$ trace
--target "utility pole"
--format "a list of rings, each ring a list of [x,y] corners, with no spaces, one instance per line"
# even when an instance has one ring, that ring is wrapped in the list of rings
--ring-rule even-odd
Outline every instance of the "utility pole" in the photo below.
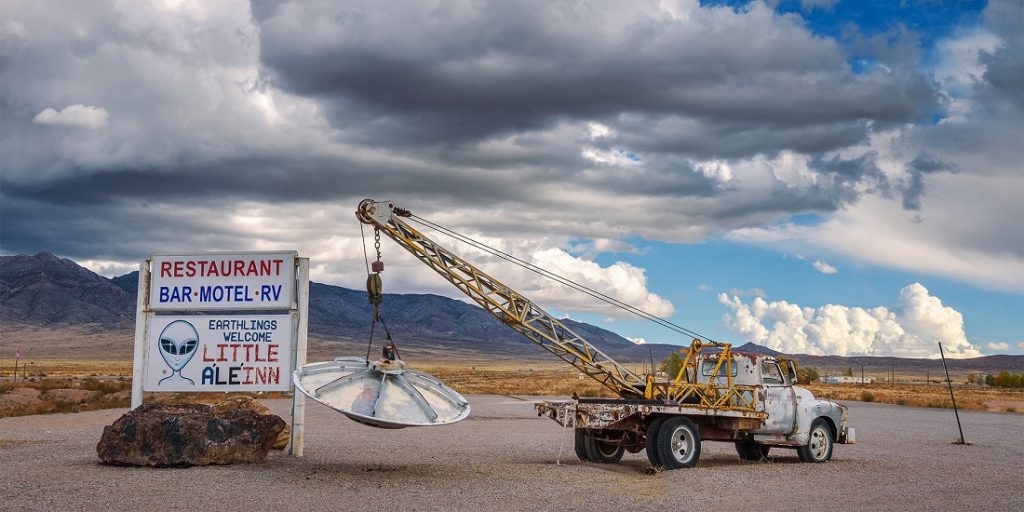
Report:
[[[958,427],[960,434],[960,442],[957,444],[966,444],[963,434],[961,423],[959,417],[952,385],[952,382],[949,376],[948,369],[942,347],[941,342],[938,342],[939,347],[947,382],[949,389]]]

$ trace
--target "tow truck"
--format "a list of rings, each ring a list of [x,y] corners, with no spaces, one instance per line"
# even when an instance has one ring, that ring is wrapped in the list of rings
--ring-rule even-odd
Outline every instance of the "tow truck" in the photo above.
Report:
[[[856,431],[847,425],[847,408],[839,403],[816,399],[810,391],[797,385],[797,368],[791,360],[783,366],[775,356],[733,351],[731,344],[715,341],[493,248],[419,216],[390,202],[364,199],[355,212],[359,221],[374,228],[378,257],[373,266],[376,284],[383,269],[379,251],[379,237],[382,232],[500,321],[613,392],[618,398],[578,398],[537,403],[537,412],[574,431],[574,449],[579,460],[600,463],[617,463],[626,451],[634,453],[645,451],[652,467],[670,469],[689,468],[698,464],[702,441],[732,442],[741,460],[764,460],[772,447],[795,449],[802,462],[823,463],[831,459],[835,443],[854,444]],[[643,376],[620,364],[529,299],[414,228],[412,221],[674,330],[694,335],[676,375],[662,376],[653,370]]]

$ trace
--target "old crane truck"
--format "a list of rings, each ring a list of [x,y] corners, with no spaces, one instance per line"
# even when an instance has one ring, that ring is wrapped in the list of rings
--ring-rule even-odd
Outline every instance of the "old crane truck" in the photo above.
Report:
[[[383,270],[379,252],[379,233],[384,233],[502,322],[614,392],[619,398],[576,398],[565,401],[547,401],[536,404],[537,412],[575,430],[575,454],[584,462],[617,463],[626,451],[634,453],[644,450],[653,467],[672,469],[695,467],[699,460],[702,441],[732,442],[742,460],[762,460],[772,447],[794,448],[803,462],[822,463],[831,459],[834,443],[853,444],[855,429],[847,427],[847,408],[839,403],[815,399],[810,391],[795,385],[797,373],[792,361],[783,366],[775,356],[731,351],[731,344],[693,338],[676,376],[640,375],[623,366],[519,293],[426,236],[409,224],[415,222],[670,328],[698,337],[696,333],[654,316],[415,215],[389,202],[366,199],[359,204],[356,215],[360,222],[374,227],[379,254],[373,271]]]

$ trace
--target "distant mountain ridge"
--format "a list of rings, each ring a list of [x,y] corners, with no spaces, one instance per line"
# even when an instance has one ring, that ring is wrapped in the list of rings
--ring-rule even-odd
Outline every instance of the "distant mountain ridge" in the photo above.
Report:
[[[8,325],[56,328],[75,326],[114,330],[133,328],[138,281],[138,271],[108,279],[98,275],[72,261],[45,252],[30,256],[23,255],[0,257],[0,320]],[[483,356],[541,359],[548,357],[545,352],[523,336],[508,328],[480,307],[458,300],[431,294],[385,294],[381,310],[391,332],[399,343],[407,340],[442,350],[452,349],[464,354],[476,352]],[[311,335],[330,339],[366,341],[373,312],[365,291],[310,282],[309,324]],[[630,360],[648,360],[652,351],[658,360],[679,347],[659,344],[638,346],[613,332],[581,322],[563,319],[568,326],[610,356]],[[384,333],[379,327],[375,336],[383,340]]]
[[[0,257],[0,321],[23,324],[53,327],[88,324],[96,324],[111,327],[131,326],[134,322],[135,296],[126,294],[123,288],[110,280],[96,274],[69,259],[60,259],[50,253],[43,252],[33,256],[20,255]]]
[[[131,330],[134,326],[138,277],[137,271],[110,279],[98,275],[72,261],[45,252],[34,255],[0,256],[0,324],[7,332],[12,327],[26,326],[53,329],[84,326],[94,332]],[[434,350],[479,358],[553,360],[546,352],[477,306],[458,300],[431,294],[385,294],[381,311],[398,343],[407,342]],[[311,336],[350,348],[366,343],[373,311],[365,291],[310,282],[309,324]],[[608,355],[624,363],[648,363],[653,358],[656,364],[673,351],[683,347],[663,344],[637,345],[609,330],[586,323],[563,319],[566,325]],[[830,367],[840,371],[863,364],[876,370],[893,365],[903,368],[935,368],[936,360],[889,357],[795,355],[803,364],[827,371]],[[1021,371],[1024,366],[1024,356],[997,355],[951,361],[952,366],[962,370],[1007,369]],[[753,343],[746,343],[733,350],[773,355],[782,353]],[[376,336],[379,340],[385,334],[378,329]]]

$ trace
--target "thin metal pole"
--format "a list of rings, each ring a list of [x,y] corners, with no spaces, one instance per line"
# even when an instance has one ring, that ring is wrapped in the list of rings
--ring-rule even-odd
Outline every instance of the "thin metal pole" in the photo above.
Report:
[[[966,444],[964,438],[961,423],[959,417],[951,380],[949,376],[948,369],[941,343],[942,342],[938,342],[939,347],[947,382],[949,389],[958,427],[960,435],[960,444]]]

